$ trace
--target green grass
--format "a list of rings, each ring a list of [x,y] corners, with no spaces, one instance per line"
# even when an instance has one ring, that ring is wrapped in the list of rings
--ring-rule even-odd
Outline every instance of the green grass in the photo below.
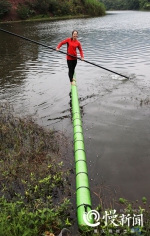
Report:
[[[23,236],[27,235],[32,236],[42,235],[46,231],[53,233],[59,234],[62,228],[69,224],[70,214],[72,208],[69,197],[70,195],[70,185],[69,176],[70,172],[69,167],[65,167],[63,160],[63,156],[60,149],[60,145],[67,146],[67,141],[64,135],[53,130],[48,130],[41,127],[30,117],[21,118],[19,117],[15,117],[11,106],[7,103],[0,103],[0,154],[1,158],[0,163],[0,226],[0,235],[4,235]]]

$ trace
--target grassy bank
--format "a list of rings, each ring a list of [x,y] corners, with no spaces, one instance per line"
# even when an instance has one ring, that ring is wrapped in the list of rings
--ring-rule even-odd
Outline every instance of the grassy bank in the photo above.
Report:
[[[0,17],[1,21],[6,21],[23,20],[32,19],[41,16],[41,18],[48,16],[48,18],[70,16],[86,15],[93,16],[101,16],[105,15],[105,9],[104,4],[96,0],[69,0],[71,1],[63,0],[65,1],[59,0],[60,1],[52,0],[35,0],[31,1],[25,0],[18,0],[14,3],[13,1],[5,0],[7,1],[1,0],[0,1]]]
[[[91,16],[87,15],[79,15],[73,16],[69,15],[63,16],[50,17],[47,15],[37,15],[34,17],[32,17],[26,20],[17,20],[9,21],[11,20],[5,21],[0,21],[0,24],[16,23],[23,22],[29,22],[44,21],[55,21],[62,20],[73,19],[84,18],[88,18]]]
[[[29,236],[45,235],[44,232],[50,232],[58,235],[62,228],[66,227],[69,223],[69,219],[71,210],[71,206],[69,198],[70,194],[69,167],[65,167],[62,147],[67,148],[67,139],[59,132],[45,129],[36,124],[36,122],[30,117],[23,118],[15,117],[9,104],[5,103],[0,103],[0,175],[0,227],[0,235],[7,235],[20,236],[31,235]]]

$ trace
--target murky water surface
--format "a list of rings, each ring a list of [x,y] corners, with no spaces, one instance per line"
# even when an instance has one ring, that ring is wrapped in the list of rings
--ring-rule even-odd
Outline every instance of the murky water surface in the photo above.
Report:
[[[150,57],[150,12],[123,11],[114,12],[114,11],[103,17],[46,22],[18,23],[1,25],[0,27],[4,29],[50,46],[55,48],[60,41],[70,36],[73,29],[79,30],[79,37],[84,51],[85,59],[122,74],[130,77],[127,79],[86,63],[79,61],[76,69],[78,92],[83,120],[83,126],[91,189],[94,189],[104,181],[106,185],[112,186],[115,190],[118,186],[121,192],[117,195],[133,200],[139,199],[144,196],[150,199],[149,182],[150,173],[149,169],[150,163]],[[65,132],[69,136],[73,139],[73,134],[70,109],[70,85],[69,81],[65,55],[4,33],[0,31],[0,101],[8,100],[14,107],[16,113],[25,115],[30,114],[36,116],[39,123],[50,128],[55,128]],[[66,51],[66,46],[62,46],[61,50]],[[73,160],[73,156],[69,157]]]

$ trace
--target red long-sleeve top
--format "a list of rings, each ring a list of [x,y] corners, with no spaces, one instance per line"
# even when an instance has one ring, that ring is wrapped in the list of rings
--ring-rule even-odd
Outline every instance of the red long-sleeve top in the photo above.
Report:
[[[67,60],[76,60],[77,58],[76,59],[77,55],[76,48],[78,48],[80,53],[80,56],[83,57],[84,57],[82,49],[81,44],[78,40],[73,40],[72,38],[68,38],[62,41],[58,44],[57,48],[60,49],[61,46],[67,43],[67,53],[72,55],[76,57],[72,57],[68,55],[66,56]]]

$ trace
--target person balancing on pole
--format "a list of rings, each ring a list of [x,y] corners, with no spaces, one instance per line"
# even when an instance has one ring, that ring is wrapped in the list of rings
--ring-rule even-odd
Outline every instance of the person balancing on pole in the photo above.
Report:
[[[72,33],[72,38],[68,38],[60,43],[56,48],[54,48],[50,46],[44,44],[30,39],[16,34],[12,32],[10,32],[1,28],[0,27],[0,31],[7,33],[27,41],[34,43],[38,45],[40,45],[49,49],[56,51],[56,50],[60,52],[60,53],[67,54],[67,60],[69,71],[69,76],[71,84],[75,85],[72,81],[76,79],[73,79],[74,70],[77,63],[77,59],[82,60],[87,63],[105,70],[116,74],[123,77],[127,79],[130,79],[130,77],[116,72],[99,65],[89,61],[85,60],[84,59],[83,53],[82,49],[81,44],[77,39],[78,35],[78,33],[75,29]],[[66,42],[68,46],[67,53],[63,52],[64,51],[59,51],[60,47],[64,44],[66,44]],[[80,52],[81,58],[77,57],[76,48],[78,48]],[[73,68],[72,66],[73,64]]]
[[[73,78],[75,68],[77,64],[77,54],[76,49],[78,48],[80,53],[81,59],[82,60],[84,60],[84,56],[81,44],[77,39],[78,35],[78,33],[75,29],[72,33],[72,37],[70,38],[68,38],[60,42],[56,48],[57,51],[59,51],[59,50],[62,45],[67,44],[67,54],[66,59],[67,57],[67,63],[69,71],[68,73],[71,85],[75,85],[74,80],[75,82],[75,78]]]

